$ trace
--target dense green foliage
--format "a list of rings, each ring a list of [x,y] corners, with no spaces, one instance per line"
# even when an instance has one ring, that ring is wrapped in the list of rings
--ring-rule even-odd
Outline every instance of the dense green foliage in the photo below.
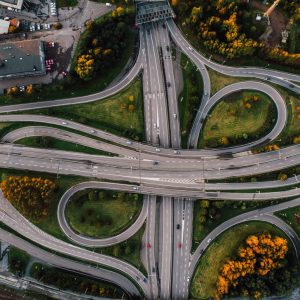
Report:
[[[75,273],[65,271],[58,268],[51,268],[41,264],[35,262],[31,269],[31,276],[36,279],[47,285],[52,285],[60,289],[73,291],[77,293],[84,293],[88,295],[99,296],[104,297],[115,298],[119,298],[122,296],[122,292],[118,289],[110,284],[94,280],[80,275]]]
[[[262,42],[258,39],[264,32],[266,28],[266,18],[259,22],[255,21],[255,17],[257,12],[249,6],[249,1],[239,0],[214,0],[210,1],[200,0],[185,1],[181,0],[173,0],[172,3],[179,17],[179,21],[182,28],[193,36],[193,41],[196,47],[220,55],[229,59],[248,56],[249,57],[256,53],[265,59],[284,65],[300,66],[300,54],[289,53],[285,50],[278,47],[272,47],[266,42]],[[297,21],[299,14],[296,1],[283,0],[281,4],[281,8],[288,13],[291,19]]]
[[[24,276],[26,269],[28,263],[30,258],[28,254],[25,252],[21,250],[14,247],[10,247],[8,256],[9,258],[8,262],[9,266],[9,270],[16,275],[21,277]]]
[[[88,21],[86,24],[86,30],[82,36],[78,45],[75,57],[74,58],[76,62],[75,71],[79,76],[81,78],[85,80],[90,80],[95,76],[97,72],[102,72],[113,64],[117,63],[126,47],[126,38],[127,34],[130,29],[129,24],[133,24],[134,16],[132,12],[128,13],[125,12],[116,16],[108,15],[94,21]]]
[[[81,234],[91,236],[97,238],[103,238],[115,235],[123,231],[134,222],[139,213],[142,206],[142,198],[137,194],[130,194],[122,192],[103,190],[90,190],[74,195],[67,208],[66,213],[67,218],[72,228]]]

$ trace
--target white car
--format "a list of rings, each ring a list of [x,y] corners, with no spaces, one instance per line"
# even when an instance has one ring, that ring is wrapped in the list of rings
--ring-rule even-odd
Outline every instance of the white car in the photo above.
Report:
[[[36,24],[37,30],[41,30],[41,28],[40,24]]]
[[[62,121],[63,126],[64,125],[67,125],[68,123],[64,121]]]

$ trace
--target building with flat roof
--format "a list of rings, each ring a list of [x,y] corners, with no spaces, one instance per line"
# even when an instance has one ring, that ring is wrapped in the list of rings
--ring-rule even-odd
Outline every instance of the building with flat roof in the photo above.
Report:
[[[5,43],[0,43],[0,80],[28,76],[32,76],[43,75],[46,73],[45,66],[45,58],[44,54],[43,43],[39,40],[24,40],[26,41],[21,41]]]
[[[23,4],[23,0],[0,0],[0,6],[9,7],[21,10]]]

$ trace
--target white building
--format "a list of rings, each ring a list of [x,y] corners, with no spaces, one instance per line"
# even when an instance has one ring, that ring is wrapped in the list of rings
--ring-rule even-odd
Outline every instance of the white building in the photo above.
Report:
[[[5,20],[0,19],[0,34],[4,34],[8,33],[10,24],[10,22]]]

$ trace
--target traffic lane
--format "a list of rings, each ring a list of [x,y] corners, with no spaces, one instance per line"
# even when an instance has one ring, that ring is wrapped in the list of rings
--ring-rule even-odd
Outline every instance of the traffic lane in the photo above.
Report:
[[[118,270],[130,277],[132,281],[139,285],[147,297],[149,294],[149,286],[147,282],[143,280],[144,277],[142,273],[133,266],[123,261],[116,258],[96,253],[65,242],[54,237],[41,230],[30,222],[24,217],[6,200],[0,191],[0,201],[2,210],[0,212],[0,221],[17,232],[21,235],[48,249],[53,250],[66,255],[104,266]]]
[[[0,240],[5,242],[18,248],[28,253],[29,255],[47,263],[55,267],[59,268],[79,274],[92,277],[98,279],[111,283],[119,287],[132,297],[140,298],[140,294],[134,284],[124,276],[118,273],[99,267],[95,267],[77,262],[73,260],[65,258],[53,253],[50,253],[37,247],[15,235],[0,228]]]

